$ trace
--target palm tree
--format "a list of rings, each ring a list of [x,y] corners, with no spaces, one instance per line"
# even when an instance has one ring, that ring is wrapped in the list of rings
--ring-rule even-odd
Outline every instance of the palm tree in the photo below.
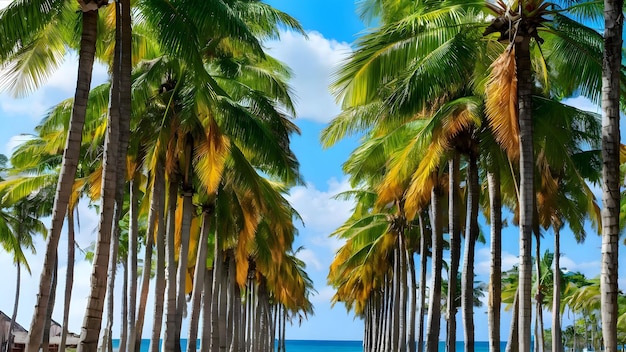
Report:
[[[519,122],[519,127],[515,124],[511,124],[511,129],[507,130],[508,136],[519,134],[519,138],[510,139],[505,137],[509,141],[505,148],[510,158],[515,159],[519,156],[520,188],[520,260],[519,337],[521,351],[526,352],[530,351],[531,301],[531,237],[533,229],[535,207],[534,186],[534,165],[532,111],[532,95],[531,40],[535,40],[539,47],[545,40],[539,36],[543,28],[549,29],[544,32],[555,38],[555,42],[548,40],[545,45],[552,44],[575,33],[583,40],[579,41],[583,46],[597,37],[594,33],[579,26],[574,33],[571,29],[576,27],[572,21],[554,11],[547,11],[552,4],[544,1],[530,0],[528,1],[514,1],[510,8],[502,2],[495,4],[487,3],[487,7],[496,14],[496,18],[483,34],[499,32],[501,40],[509,40],[510,44],[498,61],[498,65],[515,68],[515,83],[510,86],[509,97],[510,103],[500,104],[500,109],[513,108],[517,116],[513,116],[509,113],[502,115]],[[581,93],[597,99],[598,80],[592,76],[569,77],[565,74],[560,76],[561,80],[575,78],[571,83],[564,86],[570,87],[566,94],[572,94],[571,87],[585,86]],[[588,55],[580,61],[588,65],[588,73],[597,72],[598,62],[593,55],[597,52],[597,47],[580,55]],[[561,50],[553,55],[558,66],[558,55],[566,56],[567,52]],[[492,79],[495,85],[500,85],[500,89],[506,86],[503,80]],[[497,133],[496,140],[502,140],[504,133]],[[547,26],[548,15],[552,16],[552,24]],[[488,115],[496,116],[489,112],[490,108],[488,104]],[[555,67],[555,72],[562,71]],[[569,53],[576,55],[581,53]]]
[[[56,194],[50,234],[48,238],[43,270],[41,275],[37,301],[34,311],[29,334],[27,350],[33,352],[37,351],[41,342],[45,321],[44,317],[48,308],[48,304],[53,268],[56,261],[56,252],[63,222],[71,193],[78,161],[92,70],[94,60],[97,31],[98,8],[106,5],[107,1],[79,1],[82,20],[82,26],[77,85],[73,111]],[[5,61],[20,58],[21,49],[28,46],[36,37],[36,33],[48,27],[55,19],[59,19],[66,7],[66,1],[14,1],[0,13],[2,25],[3,41],[0,45],[2,52],[0,56]],[[42,71],[36,70],[36,75],[40,75]],[[41,14],[36,9],[45,9]],[[23,21],[22,18],[29,18],[29,21]],[[22,45],[15,46],[19,41]]]
[[[602,303],[602,328],[605,350],[609,352],[617,352],[618,278],[619,207],[620,203],[619,154],[620,132],[619,122],[620,116],[621,68],[622,56],[623,0],[604,0],[604,46],[602,66],[602,109],[603,113],[602,126],[602,158],[603,162],[602,175],[603,194],[602,201],[602,252],[601,281]]]
[[[34,255],[35,251],[33,240],[33,235],[40,233],[45,237],[47,233],[45,226],[37,217],[42,214],[39,201],[46,201],[40,196],[46,192],[41,192],[39,196],[35,193],[29,197],[21,199],[10,205],[3,200],[3,210],[0,214],[0,235],[2,247],[13,256],[13,260],[16,267],[16,291],[13,311],[9,327],[9,339],[5,350],[9,351],[12,344],[12,334],[18,309],[19,303],[21,280],[21,269],[23,265],[30,275],[30,268],[24,254],[24,250],[30,250]]]

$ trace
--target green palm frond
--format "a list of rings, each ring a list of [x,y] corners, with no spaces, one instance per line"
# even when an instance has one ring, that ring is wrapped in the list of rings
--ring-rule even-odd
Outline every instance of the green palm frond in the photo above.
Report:
[[[24,44],[20,49],[10,56],[8,63],[2,68],[1,73],[0,89],[9,91],[16,97],[23,97],[33,92],[43,85],[47,80],[61,65],[64,61],[66,54],[67,47],[65,43],[66,39],[60,32],[61,28],[52,24],[47,26],[31,41]]]
[[[260,40],[271,39],[278,39],[280,34],[279,30],[281,27],[290,30],[296,31],[306,36],[304,30],[296,19],[283,12],[276,9],[263,2],[257,1],[233,1],[232,7],[234,12],[244,21],[249,28],[251,32],[255,34]]]
[[[58,179],[58,174],[43,174],[40,175],[16,177],[0,182],[0,193],[3,193],[2,201],[11,204],[15,203],[22,199],[25,199],[35,192],[43,188],[55,186]]]
[[[341,113],[330,122],[321,132],[320,139],[324,148],[328,148],[334,145],[344,138],[366,132],[379,122],[382,117],[383,106],[380,101],[343,109]]]
[[[22,47],[22,43],[27,43],[58,16],[62,12],[67,9],[68,3],[73,3],[73,1],[63,0],[16,0],[11,2],[8,6],[0,11],[0,61],[4,61]]]
[[[602,35],[595,30],[582,25],[563,15],[555,15],[553,21],[542,30],[550,34],[544,36],[546,40],[542,47],[550,67],[550,71],[557,79],[551,79],[558,94],[562,96],[570,96],[575,93],[585,96],[594,102],[599,103],[600,96],[603,42]]]

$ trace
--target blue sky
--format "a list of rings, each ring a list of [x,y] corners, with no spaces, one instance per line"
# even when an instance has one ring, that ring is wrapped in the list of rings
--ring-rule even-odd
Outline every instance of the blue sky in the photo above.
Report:
[[[350,44],[365,27],[358,17],[353,0],[297,0],[273,0],[269,3],[297,18],[308,33],[308,39],[293,33],[282,33],[281,40],[265,43],[270,54],[290,65],[294,73],[292,84],[296,93],[297,123],[303,134],[293,137],[293,148],[301,163],[301,170],[307,183],[306,187],[295,187],[288,197],[305,221],[295,245],[305,247],[299,255],[307,264],[307,270],[314,281],[318,294],[311,298],[315,305],[315,314],[301,325],[288,328],[287,339],[325,339],[358,340],[362,338],[362,323],[347,312],[342,304],[330,309],[330,299],[334,291],[326,284],[328,268],[335,251],[341,244],[335,239],[327,238],[329,234],[347,218],[350,212],[351,203],[331,199],[336,194],[349,188],[341,169],[341,164],[357,144],[357,139],[349,139],[328,150],[323,150],[319,144],[319,134],[329,120],[338,113],[339,109],[327,88],[334,68],[351,50]],[[68,57],[67,61],[41,90],[24,99],[15,99],[4,92],[0,95],[0,152],[7,154],[23,138],[19,134],[30,133],[49,107],[73,94],[76,77],[76,57]],[[584,246],[572,246],[568,232],[564,230],[562,266],[570,270],[580,271],[591,277],[599,275],[601,239],[590,232]],[[18,321],[25,326],[29,325],[43,259],[44,244],[42,240],[38,242],[39,254],[29,256],[33,276],[24,278]],[[79,332],[89,287],[90,265],[83,261],[77,261],[73,301],[70,320],[70,330]],[[504,232],[503,264],[506,270],[517,262],[518,244],[518,229],[510,225]],[[79,246],[86,247],[94,238],[98,215],[85,207],[80,214],[81,227],[78,239]],[[490,256],[488,246],[479,244],[477,248],[476,272],[481,280],[486,281]],[[12,278],[7,288],[0,291],[0,311],[11,312],[14,290]],[[477,309],[475,315],[478,341],[487,339],[487,321],[484,309]],[[60,260],[60,275],[58,297],[61,297],[66,264],[63,260],[66,250],[62,239],[59,252]],[[5,272],[2,277],[11,278],[16,274],[7,255],[0,254],[0,266]],[[94,72],[94,82],[103,82],[106,78],[106,70],[99,65]],[[583,99],[572,99],[570,104],[597,111],[596,107]],[[508,336],[509,314],[504,312],[502,327],[503,337]],[[542,248],[551,248],[552,234],[545,233]],[[58,305],[53,317],[60,322],[62,316],[61,305]],[[482,231],[488,235],[488,229],[482,220]],[[119,320],[114,323],[115,331],[119,331]],[[6,5],[8,0],[0,0],[0,6]],[[550,324],[549,315],[546,315],[546,327]],[[626,287],[626,282],[622,278],[621,287]],[[117,298],[121,294],[118,283]],[[150,307],[147,318],[150,322]]]

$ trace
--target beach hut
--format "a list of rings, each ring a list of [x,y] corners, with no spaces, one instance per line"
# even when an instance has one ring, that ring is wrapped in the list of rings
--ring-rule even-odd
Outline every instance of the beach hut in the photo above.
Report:
[[[6,351],[6,345],[10,343],[10,352],[24,352],[28,336],[28,331],[20,325],[14,322],[13,333],[13,340],[9,342],[9,332],[10,318],[0,310],[0,352]],[[62,327],[60,324],[53,320],[52,319],[50,329],[49,348],[49,352],[58,352],[61,339]],[[66,338],[66,348],[76,348],[79,342],[80,336],[69,331]]]
[[[0,311],[0,352],[6,351],[7,344],[12,343],[9,351],[14,352],[24,351],[24,345],[20,346],[16,345],[15,338],[10,342],[9,335],[10,328],[11,322],[11,318],[4,313],[5,312]],[[14,322],[13,329],[13,333],[14,337],[22,334],[27,335],[27,330],[16,322]]]

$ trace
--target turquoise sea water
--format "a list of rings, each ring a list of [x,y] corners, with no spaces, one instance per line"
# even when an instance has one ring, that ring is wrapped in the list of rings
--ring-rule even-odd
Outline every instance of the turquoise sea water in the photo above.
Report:
[[[362,352],[362,341],[338,341],[316,340],[286,340],[286,346],[287,352]],[[488,352],[488,342],[484,341],[479,341],[475,343],[475,352]],[[149,340],[143,338],[141,346],[141,352],[147,352],[149,349]],[[464,343],[460,340],[457,344],[457,352],[463,352]],[[181,339],[182,352],[186,350],[187,340],[185,339]],[[440,341],[439,351],[445,351],[445,344]],[[120,340],[113,340],[113,347],[117,348]],[[502,351],[506,347],[506,343],[502,342]]]

